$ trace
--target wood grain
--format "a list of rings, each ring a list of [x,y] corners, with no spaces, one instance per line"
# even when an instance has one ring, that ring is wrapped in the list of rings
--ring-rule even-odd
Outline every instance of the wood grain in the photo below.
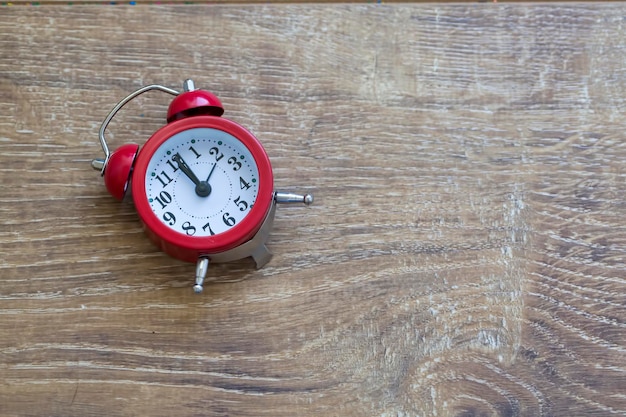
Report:
[[[623,415],[626,411],[625,303],[626,235],[624,110],[626,106],[624,4],[406,5],[95,6],[3,8],[0,23],[0,415],[7,416],[506,416]],[[211,266],[211,284],[200,297],[190,290],[195,266],[172,260],[156,250],[144,236],[131,202],[110,199],[89,160],[101,155],[96,132],[111,106],[134,89],[154,82],[177,88],[186,77],[221,97],[228,117],[255,131],[272,158],[277,188],[316,194],[313,207],[280,207],[269,245],[276,255],[264,269],[255,270],[250,260]],[[109,136],[114,147],[129,142],[143,143],[162,124],[169,97],[155,93],[137,98],[111,124]]]
[[[83,0],[79,2],[75,2],[66,0],[44,0],[40,1],[26,0],[14,0],[12,1],[5,1],[0,4],[4,6],[20,6],[27,5],[31,6],[50,5],[70,5],[79,4],[84,5],[88,4],[99,5],[115,5],[119,6],[130,5],[160,5],[162,2],[148,0],[128,0],[124,1],[110,0]],[[576,2],[576,0],[473,0],[440,0],[436,1],[428,0],[391,0],[383,3],[411,3],[411,4],[422,3],[516,3],[551,3],[549,2],[559,3]],[[178,0],[171,0],[167,2],[168,5],[193,4],[248,4],[265,4],[269,2],[263,0],[220,0],[200,1]],[[313,1],[299,0],[273,0],[271,4],[294,4],[301,3],[314,4],[337,3],[335,0],[317,0]],[[348,0],[340,3],[368,3],[362,0]],[[369,3],[382,3],[382,1],[370,1]],[[610,1],[620,1],[618,0],[607,0]]]

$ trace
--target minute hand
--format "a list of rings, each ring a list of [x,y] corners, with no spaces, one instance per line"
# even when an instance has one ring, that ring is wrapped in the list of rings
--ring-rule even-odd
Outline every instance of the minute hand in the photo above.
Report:
[[[176,162],[179,168],[195,185],[197,185],[201,182],[184,160],[180,155],[179,153],[176,153],[172,158],[173,161]]]

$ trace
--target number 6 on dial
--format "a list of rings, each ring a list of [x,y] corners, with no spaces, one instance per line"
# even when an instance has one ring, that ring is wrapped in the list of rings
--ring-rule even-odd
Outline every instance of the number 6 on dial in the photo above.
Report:
[[[313,196],[276,192],[273,188],[273,174],[269,158],[258,139],[239,124],[221,117],[224,111],[220,100],[208,91],[195,89],[192,80],[186,80],[183,93],[158,85],[146,86],[127,96],[114,107],[102,124],[98,135],[106,158],[92,160],[92,166],[101,171],[108,191],[116,198],[122,199],[130,183],[134,204],[148,236],[166,253],[181,260],[197,263],[194,290],[201,293],[209,261],[224,262],[252,256],[259,269],[269,261],[271,254],[265,245],[274,219],[276,203],[312,203]],[[110,153],[104,134],[107,126],[118,111],[133,98],[149,90],[159,90],[176,96],[169,106],[166,125],[153,134],[140,150],[138,145],[127,144]]]

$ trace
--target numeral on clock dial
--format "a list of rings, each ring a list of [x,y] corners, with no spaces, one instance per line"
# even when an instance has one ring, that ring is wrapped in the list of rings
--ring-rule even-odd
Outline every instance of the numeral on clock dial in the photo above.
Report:
[[[173,179],[169,177],[169,176],[165,171],[161,171],[161,173],[160,175],[156,175],[156,179],[162,184],[163,188],[164,188],[168,185],[173,181]]]

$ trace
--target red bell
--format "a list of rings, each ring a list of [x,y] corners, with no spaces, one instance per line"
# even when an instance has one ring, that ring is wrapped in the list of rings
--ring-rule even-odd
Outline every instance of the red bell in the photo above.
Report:
[[[106,188],[113,197],[119,200],[122,200],[126,192],[130,180],[130,176],[134,161],[139,149],[139,145],[135,144],[125,144],[111,154],[104,171],[104,180]]]
[[[168,123],[188,117],[200,115],[207,115],[220,116],[224,113],[224,109],[219,98],[210,92],[205,90],[195,90],[191,80],[187,80],[184,87],[185,91],[174,98],[168,109],[167,118]]]

